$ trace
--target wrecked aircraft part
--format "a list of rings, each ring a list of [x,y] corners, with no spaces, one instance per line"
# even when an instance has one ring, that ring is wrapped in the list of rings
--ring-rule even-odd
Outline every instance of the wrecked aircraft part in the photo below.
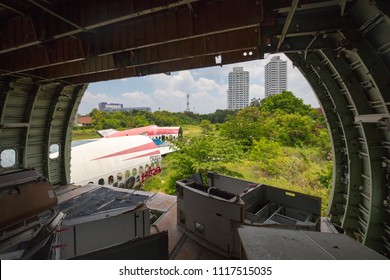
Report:
[[[6,174],[0,176],[0,213],[2,213],[0,219],[0,259],[45,259],[50,258],[52,244],[55,238],[56,231],[65,215],[62,212],[57,213],[52,210],[56,205],[58,200],[51,183],[35,170],[26,170],[22,171]]]
[[[200,241],[204,240],[218,247],[217,252],[229,256],[240,257],[241,248],[237,228],[243,225],[266,226],[281,228],[290,228],[303,230],[320,231],[321,198],[295,192],[288,191],[262,184],[237,179],[214,173],[209,173],[209,185],[207,186],[188,179],[179,180],[176,185],[177,193],[177,223],[186,233]]]
[[[81,259],[85,258],[94,259],[105,256],[114,259],[120,259],[126,256],[133,259],[136,258],[136,254],[130,252],[132,248],[138,247],[138,244],[146,244],[148,239],[144,240],[142,239],[150,236],[151,217],[149,209],[145,207],[145,203],[153,194],[147,192],[121,189],[109,186],[88,185],[80,188],[63,188],[59,197],[59,203],[56,209],[63,212],[67,215],[63,222],[59,233],[56,240],[55,258],[60,259]],[[167,255],[167,252],[153,252],[153,250],[141,253],[139,258],[150,259],[161,254],[160,258]],[[150,238],[151,241],[150,246],[154,246],[166,237],[162,236],[161,238]]]

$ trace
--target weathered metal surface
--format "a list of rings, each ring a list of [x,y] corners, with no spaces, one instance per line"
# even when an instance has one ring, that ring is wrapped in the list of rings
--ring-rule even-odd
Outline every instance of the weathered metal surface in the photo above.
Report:
[[[112,71],[115,78],[117,68],[128,68],[208,55],[212,53],[221,54],[232,51],[241,52],[246,49],[257,48],[260,44],[259,28],[262,17],[259,13],[262,9],[260,5],[254,1],[239,2],[230,0],[218,1],[125,1],[121,0],[107,1],[102,0],[91,6],[87,1],[64,1],[50,5],[38,4],[34,1],[26,2],[27,13],[22,15],[15,13],[15,19],[4,18],[3,40],[0,45],[0,69],[4,74],[12,76],[26,75],[33,76],[39,80],[57,80],[66,81],[68,77],[88,75],[105,71]],[[89,76],[88,82],[97,81],[100,76]],[[40,13],[44,13],[39,20],[32,20]],[[139,70],[132,75],[127,72],[127,76],[138,76]],[[21,6],[14,3],[15,11]],[[2,18],[0,9],[0,23]]]
[[[62,224],[62,229],[59,234],[57,242],[58,247],[57,256],[62,259],[67,259],[90,253],[104,248],[113,246],[127,242],[132,239],[145,237],[150,235],[149,210],[144,206],[145,201],[150,198],[150,194],[146,195],[141,195],[131,191],[109,187],[102,186],[89,190],[83,188],[80,193],[78,189],[68,191],[73,192],[77,194],[73,197],[65,192],[60,196],[67,196],[68,199],[61,198],[61,203],[54,209],[67,215]],[[100,233],[93,238],[89,238],[97,232]]]
[[[328,233],[308,231],[294,230],[267,228],[248,226],[241,226],[238,230],[242,246],[242,258],[254,260],[385,260],[388,259],[373,250],[362,245],[355,240],[345,235],[337,233]]]
[[[202,241],[212,250],[209,245],[220,248],[216,252],[222,251],[225,256],[239,257],[241,247],[238,241],[237,228],[242,225],[252,225],[312,230],[320,230],[321,198],[289,191],[226,176],[215,173],[208,173],[209,182],[208,186],[197,183],[191,180],[185,179],[177,181],[177,225],[190,235]]]
[[[6,228],[38,215],[56,206],[58,200],[53,188],[53,185],[38,173],[32,170],[27,170],[10,174],[0,175],[1,188],[0,189],[0,211],[2,214],[0,220],[0,230],[4,230]]]

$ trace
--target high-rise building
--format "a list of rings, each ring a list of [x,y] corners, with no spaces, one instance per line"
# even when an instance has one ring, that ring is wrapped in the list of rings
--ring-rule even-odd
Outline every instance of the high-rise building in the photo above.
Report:
[[[279,56],[276,56],[271,59],[271,61],[265,65],[265,97],[268,97],[272,95],[281,93],[282,91],[287,90],[287,61],[281,60]]]
[[[244,108],[249,105],[249,72],[243,70],[243,67],[233,67],[233,71],[229,73],[229,82],[227,94],[228,94],[227,103],[227,110],[235,110]]]

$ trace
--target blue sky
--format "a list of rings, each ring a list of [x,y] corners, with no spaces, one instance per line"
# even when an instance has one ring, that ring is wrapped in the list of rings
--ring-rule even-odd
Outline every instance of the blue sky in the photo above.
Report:
[[[255,98],[264,98],[264,67],[274,55],[269,55],[265,59],[241,63],[190,70],[174,72],[170,75],[162,74],[108,81],[89,84],[80,105],[78,113],[83,115],[89,113],[93,108],[97,108],[99,102],[122,103],[126,107],[134,107],[147,106],[152,108],[152,111],[161,110],[165,110],[173,112],[183,112],[186,108],[186,98],[187,92],[190,96],[190,109],[196,113],[202,114],[215,112],[218,109],[227,109],[228,73],[236,66],[241,66],[250,73],[250,99]],[[317,99],[308,83],[302,75],[283,54],[279,54],[283,60],[288,60],[288,90],[292,91],[296,96],[303,99],[306,104],[310,104],[314,107],[319,107]]]

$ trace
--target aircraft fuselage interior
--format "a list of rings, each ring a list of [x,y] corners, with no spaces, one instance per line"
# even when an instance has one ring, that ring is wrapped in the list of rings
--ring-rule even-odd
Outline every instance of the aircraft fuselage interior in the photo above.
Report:
[[[86,0],[33,0],[29,1],[0,1],[0,188],[8,186],[1,178],[13,179],[12,174],[31,169],[45,177],[53,185],[54,191],[70,183],[72,130],[79,105],[89,83],[190,69],[217,66],[262,59],[269,53],[284,53],[303,74],[316,95],[326,120],[332,146],[334,166],[332,191],[328,211],[331,223],[337,228],[366,246],[385,256],[390,257],[390,23],[389,18],[390,4],[388,0],[215,0],[211,1],[193,0],[161,0],[157,1],[97,0],[93,6]],[[58,149],[58,156],[50,159],[50,150],[55,145]]]

